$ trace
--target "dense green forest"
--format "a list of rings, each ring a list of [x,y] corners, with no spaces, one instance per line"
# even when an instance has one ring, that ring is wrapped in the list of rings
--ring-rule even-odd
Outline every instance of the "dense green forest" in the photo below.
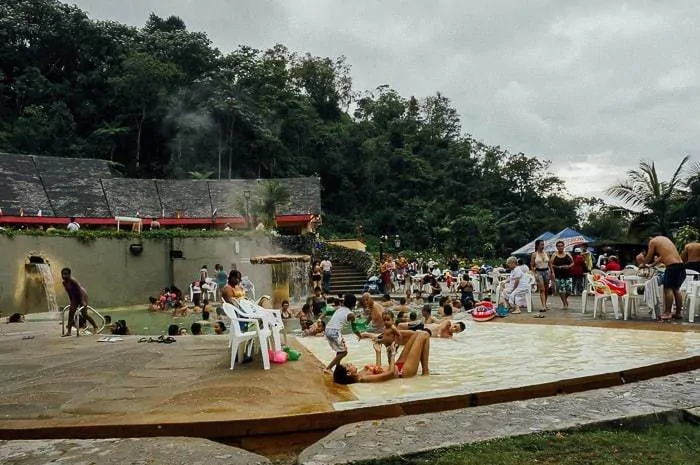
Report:
[[[261,178],[317,175],[321,178],[325,236],[354,236],[361,225],[366,237],[400,233],[405,248],[473,256],[502,256],[546,230],[557,231],[570,225],[593,236],[619,240],[639,240],[650,228],[669,233],[682,224],[698,225],[700,193],[697,170],[681,169],[671,181],[660,181],[653,165],[641,164],[624,185],[609,188],[629,209],[609,207],[596,198],[575,198],[569,195],[562,180],[551,174],[547,160],[490,145],[469,134],[447,95],[401,96],[387,84],[369,91],[353,89],[350,64],[343,57],[329,58],[293,52],[281,45],[263,51],[243,45],[226,54],[215,48],[204,33],[188,31],[181,18],[151,16],[142,28],[91,19],[81,9],[52,0],[3,0],[0,11],[0,151],[106,159],[122,165],[126,175],[139,177],[204,178]]]

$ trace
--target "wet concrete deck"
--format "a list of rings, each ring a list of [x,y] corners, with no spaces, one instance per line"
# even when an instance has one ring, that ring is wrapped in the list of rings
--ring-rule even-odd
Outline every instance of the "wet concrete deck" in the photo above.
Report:
[[[348,400],[347,390],[335,388],[323,375],[319,363],[302,348],[302,358],[298,361],[274,366],[267,372],[257,360],[230,371],[226,336],[180,336],[174,344],[138,343],[139,336],[125,336],[123,341],[111,343],[98,343],[99,336],[59,338],[59,327],[50,322],[16,324],[1,324],[0,332],[0,427],[5,428],[43,428],[72,425],[97,425],[167,423],[248,419],[329,411],[335,401]]]

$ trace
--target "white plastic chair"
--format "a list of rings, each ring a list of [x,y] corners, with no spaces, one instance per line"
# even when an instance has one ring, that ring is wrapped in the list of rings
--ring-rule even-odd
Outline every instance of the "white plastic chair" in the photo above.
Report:
[[[633,309],[636,317],[639,305],[643,300],[643,295],[638,294],[636,291],[636,286],[641,280],[640,276],[624,274],[623,278],[626,285],[626,294],[622,297],[623,305],[623,319],[628,321],[629,314]]]
[[[242,344],[248,344],[247,355],[252,357],[254,342],[257,340],[262,358],[264,370],[270,370],[270,364],[267,340],[270,334],[269,328],[260,328],[258,320],[253,318],[241,318],[237,313],[237,309],[232,305],[227,302],[223,302],[222,307],[225,314],[230,318],[229,339],[229,347],[231,351],[231,359],[230,370],[234,369],[235,362],[238,358],[239,364],[242,359],[239,355],[243,355],[243,352],[239,353],[239,349]],[[248,324],[247,332],[241,329],[240,322],[244,322]]]
[[[211,302],[216,302],[218,284],[211,278],[207,278],[207,280],[204,286],[206,286],[202,290],[203,298],[207,298]]]
[[[582,291],[581,298],[581,313],[585,314],[587,306],[588,298],[590,296],[595,296],[595,291],[592,284],[591,275],[587,273],[584,276],[584,287]]]
[[[252,318],[262,320],[264,328],[270,331],[268,335],[272,337],[273,344],[272,345],[275,351],[282,351],[281,334],[285,329],[280,310],[266,309],[259,306],[253,302],[247,299],[238,299],[238,307],[234,306],[239,315],[244,318]]]
[[[600,307],[601,315],[605,316],[605,309],[604,305],[606,300],[610,300],[614,313],[615,318],[619,319],[619,299],[618,295],[613,293],[608,286],[601,282],[593,280],[592,276],[588,279],[590,279],[595,294],[593,313],[593,318],[595,319],[599,307]]]
[[[251,299],[249,300],[256,301],[255,287],[253,283],[248,276],[243,276],[240,284],[246,294],[246,298]]]
[[[687,296],[689,299],[689,304],[687,307],[689,322],[692,323],[694,322],[695,313],[695,309],[700,297],[700,281],[695,281],[689,285]]]
[[[528,314],[532,312],[533,304],[532,305],[533,291],[533,284],[535,284],[535,278],[531,271],[523,275],[523,279],[526,279],[528,283],[525,293],[527,310]]]

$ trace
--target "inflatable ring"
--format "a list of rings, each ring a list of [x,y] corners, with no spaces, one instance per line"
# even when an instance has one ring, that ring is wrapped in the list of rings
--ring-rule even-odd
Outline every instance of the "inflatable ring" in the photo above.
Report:
[[[496,317],[496,312],[492,304],[489,306],[483,305],[479,305],[474,308],[471,315],[473,320],[479,322],[483,322],[491,320]]]

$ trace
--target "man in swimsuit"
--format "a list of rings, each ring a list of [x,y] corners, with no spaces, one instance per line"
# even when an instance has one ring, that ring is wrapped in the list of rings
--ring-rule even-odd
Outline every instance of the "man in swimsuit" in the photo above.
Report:
[[[681,254],[681,256],[685,263],[686,268],[695,271],[700,272],[700,243],[697,242],[698,238],[696,237],[692,237],[689,243],[685,245],[685,246]]]
[[[669,238],[659,235],[653,235],[649,241],[647,252],[642,261],[642,267],[653,262],[659,262],[665,264],[665,270],[662,284],[664,288],[664,312],[661,316],[661,320],[682,319],[682,303],[683,301],[680,289],[686,277],[685,265],[673,242]],[[672,307],[675,299],[676,312],[672,314]]]
[[[75,313],[80,307],[81,314],[86,320],[92,324],[95,335],[98,331],[98,325],[88,313],[87,307],[88,303],[88,297],[85,290],[76,280],[71,277],[71,271],[68,267],[61,270],[61,274],[64,288],[68,294],[70,305],[66,330],[62,336],[70,336],[74,321]],[[79,331],[80,327],[75,330]]]

